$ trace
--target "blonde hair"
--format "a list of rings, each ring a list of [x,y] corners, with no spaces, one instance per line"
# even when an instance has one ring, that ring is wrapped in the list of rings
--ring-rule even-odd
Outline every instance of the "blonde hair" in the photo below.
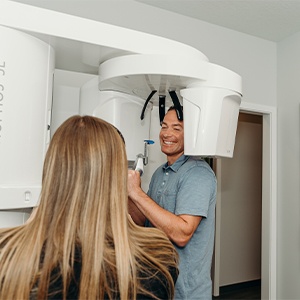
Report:
[[[127,161],[124,143],[120,135],[112,125],[98,118],[87,116],[73,116],[64,122],[56,131],[51,141],[45,159],[42,180],[42,188],[39,205],[36,209],[34,217],[27,223],[18,227],[0,230],[0,299],[27,299],[31,297],[41,299],[47,298],[53,270],[57,270],[62,279],[62,295],[66,299],[69,285],[73,277],[74,262],[79,248],[81,260],[81,271],[78,296],[81,299],[103,299],[104,295],[111,299],[117,296],[121,299],[136,299],[137,293],[153,295],[140,284],[139,272],[153,276],[153,271],[163,273],[169,286],[170,299],[174,296],[174,284],[167,267],[177,267],[177,254],[173,246],[164,234],[157,229],[140,227],[134,224],[128,213],[127,173]]]

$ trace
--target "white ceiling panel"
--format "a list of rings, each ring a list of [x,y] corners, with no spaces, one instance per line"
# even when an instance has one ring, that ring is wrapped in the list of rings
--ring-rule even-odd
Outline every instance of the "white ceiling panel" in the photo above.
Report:
[[[135,0],[138,2],[197,19],[228,28],[276,42],[281,40],[299,31],[300,31],[300,0],[209,0]]]

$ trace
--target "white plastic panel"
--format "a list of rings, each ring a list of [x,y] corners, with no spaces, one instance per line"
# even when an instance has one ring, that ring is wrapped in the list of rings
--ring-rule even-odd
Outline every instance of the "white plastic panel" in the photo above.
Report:
[[[15,210],[11,211],[5,211],[0,211],[0,228],[5,228],[18,226],[23,224],[27,221],[30,216],[30,211]]]
[[[146,99],[152,90],[158,90],[154,97],[155,98],[159,95],[164,95],[168,98],[168,91],[178,91],[185,88],[206,87],[212,87],[232,90],[241,95],[241,77],[233,71],[207,61],[187,56],[171,54],[163,55],[156,55],[152,54],[144,55],[128,55],[110,59],[100,64],[99,69],[99,90],[116,90],[121,92],[133,94]]]
[[[49,125],[51,116],[52,86],[54,67],[54,51],[49,45],[25,33],[8,28],[0,26],[0,47],[1,51],[0,62],[0,183],[0,209],[9,209],[35,206],[38,201],[41,185],[42,169],[45,152],[50,139]]]
[[[233,91],[222,89],[201,87],[203,88],[192,88],[181,90],[181,96],[183,97],[184,117],[184,146],[186,155],[202,156],[231,157],[233,156],[234,147],[241,96]]]
[[[144,154],[144,140],[149,139],[150,123],[150,115],[152,104],[148,104],[143,120],[140,119],[141,114],[145,101],[136,96],[112,91],[104,91],[100,92],[98,88],[98,78],[94,78],[81,87],[80,98],[79,111],[81,115],[92,115],[104,119],[118,128],[124,137],[125,141],[128,161],[134,161],[139,153]]]

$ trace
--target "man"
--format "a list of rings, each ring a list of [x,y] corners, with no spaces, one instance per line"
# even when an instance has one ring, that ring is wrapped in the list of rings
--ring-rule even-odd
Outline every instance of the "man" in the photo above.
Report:
[[[214,239],[215,206],[216,198],[216,179],[214,173],[205,161],[184,155],[184,122],[178,120],[175,109],[171,107],[163,119],[160,135],[161,150],[167,157],[167,163],[159,167],[153,174],[147,195],[140,187],[140,177],[137,171],[129,171],[128,183],[129,199],[129,210],[134,221],[139,225],[154,226],[162,230],[175,245],[180,257],[179,274],[175,288],[175,298],[188,300],[199,299],[212,299],[211,267]]]

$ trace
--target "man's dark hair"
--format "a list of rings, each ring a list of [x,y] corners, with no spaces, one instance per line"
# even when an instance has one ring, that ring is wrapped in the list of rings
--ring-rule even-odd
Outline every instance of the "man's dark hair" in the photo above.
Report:
[[[169,107],[167,111],[176,110],[175,106],[173,105]],[[182,111],[183,111],[183,107],[184,106],[180,105]]]

